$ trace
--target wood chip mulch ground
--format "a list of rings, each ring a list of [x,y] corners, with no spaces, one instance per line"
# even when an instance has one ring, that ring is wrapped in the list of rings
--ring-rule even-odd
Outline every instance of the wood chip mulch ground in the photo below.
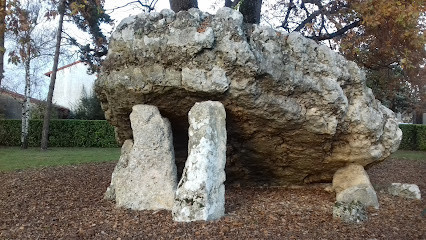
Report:
[[[324,185],[312,186],[308,188],[261,188],[227,187],[226,194],[226,216],[219,221],[207,222],[181,223],[173,222],[169,211],[133,211],[115,208],[114,203],[101,199],[109,183],[115,163],[104,163],[74,166],[49,168],[6,173],[0,173],[0,239],[393,239],[426,239],[426,215],[425,201],[403,199],[378,191],[380,206],[378,211],[369,210],[369,222],[362,224],[348,225],[332,219],[332,210],[335,195],[324,190]],[[383,163],[375,166],[368,170],[372,183],[379,188],[393,182],[414,183],[420,186],[424,199],[426,187],[426,161],[416,161],[389,159]]]

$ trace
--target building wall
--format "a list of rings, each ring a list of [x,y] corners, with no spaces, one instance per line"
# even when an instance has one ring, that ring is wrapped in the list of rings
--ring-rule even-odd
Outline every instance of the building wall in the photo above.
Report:
[[[53,97],[53,103],[55,104],[72,110],[76,108],[82,96],[83,88],[85,89],[86,93],[90,95],[93,90],[93,85],[97,75],[91,75],[87,74],[87,66],[81,62],[74,65],[62,69],[57,72],[57,78],[55,83],[55,87]]]

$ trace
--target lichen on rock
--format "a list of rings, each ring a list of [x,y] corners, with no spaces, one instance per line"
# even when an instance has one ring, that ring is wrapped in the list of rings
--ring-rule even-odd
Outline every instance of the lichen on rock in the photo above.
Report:
[[[172,135],[169,121],[161,116],[158,110],[155,106],[143,105],[135,105],[130,116],[134,136],[133,140],[128,139],[123,143],[121,156],[112,174],[111,183],[103,197],[108,200],[115,200],[117,206],[137,210],[152,210],[165,209],[172,210],[177,182],[176,169],[172,139]]]
[[[258,184],[283,185],[330,181],[335,171],[353,162],[363,166],[382,161],[397,149],[402,135],[393,112],[382,105],[375,99],[371,90],[365,85],[365,74],[354,62],[348,61],[328,48],[302,36],[298,33],[285,34],[264,26],[243,24],[241,13],[228,8],[221,8],[214,16],[194,9],[177,13],[167,10],[156,13],[145,13],[123,20],[111,37],[108,54],[96,84],[96,91],[108,120],[116,129],[117,137],[120,143],[133,138],[129,117],[133,105],[146,104],[157,106],[161,113],[170,120],[173,130],[175,153],[186,149],[188,123],[187,113],[195,103],[209,100],[220,101],[226,108],[228,134],[226,171],[228,182],[239,182],[245,184]],[[182,166],[187,156],[177,157],[177,165]]]
[[[221,218],[225,213],[225,188],[224,183],[225,179],[226,149],[226,114],[223,106],[220,102],[208,101],[194,104],[188,115],[190,124],[189,133],[188,158],[186,162],[183,175],[177,187],[174,204],[172,211],[174,221],[188,222],[200,220],[215,220]]]
[[[368,220],[368,214],[365,205],[358,201],[346,202],[341,202],[337,201],[333,207],[333,218],[338,219],[346,223],[355,224],[353,223],[357,224],[362,223]]]
[[[414,199],[421,200],[421,193],[419,188],[416,184],[398,183],[392,183],[387,189],[388,193],[395,196],[398,196],[409,199]]]

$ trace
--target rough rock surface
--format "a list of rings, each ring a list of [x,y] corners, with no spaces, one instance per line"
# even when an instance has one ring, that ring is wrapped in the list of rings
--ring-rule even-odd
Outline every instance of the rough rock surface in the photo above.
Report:
[[[335,171],[349,163],[356,163],[364,166],[381,161],[397,149],[402,135],[393,112],[380,104],[366,86],[364,73],[354,62],[348,61],[328,48],[303,37],[299,33],[284,34],[263,26],[244,24],[242,15],[237,11],[223,7],[213,16],[195,9],[176,13],[169,10],[142,14],[124,19],[113,33],[102,71],[96,83],[96,91],[109,122],[116,127],[117,137],[121,143],[132,138],[129,116],[132,106],[138,104],[148,104],[157,106],[162,114],[169,119],[172,124],[176,154],[187,148],[187,112],[197,102],[212,100],[222,102],[226,108],[228,137],[227,156],[227,181],[234,182],[279,185],[330,181]],[[187,157],[181,156],[178,165]]]
[[[387,189],[390,195],[398,196],[410,199],[416,199],[420,200],[421,198],[421,193],[419,187],[415,184],[414,184],[392,183]]]
[[[188,115],[190,125],[189,130],[188,160],[186,162],[183,174],[176,191],[176,195],[172,214],[175,221],[180,221],[185,222],[201,220],[213,220],[218,219],[224,215],[225,211],[225,188],[224,183],[225,179],[226,149],[226,113],[223,105],[219,102],[206,101],[201,103],[196,103],[190,111]]]
[[[354,201],[360,202],[366,206],[371,206],[379,209],[379,205],[376,193],[371,183],[367,174],[362,166],[354,164],[350,164],[350,165],[338,170],[334,175],[332,183],[332,187],[336,193],[336,201],[341,202],[350,203]]]
[[[367,207],[373,207],[377,209],[379,208],[379,204],[375,190],[371,187],[367,186],[354,186],[339,192],[336,196],[336,201],[342,202],[349,203],[353,201],[358,201],[363,204]]]
[[[346,189],[354,186],[365,185],[371,186],[370,180],[368,175],[367,173],[362,166],[355,164],[349,164],[349,165],[336,171],[333,177],[332,186],[333,190],[337,193],[338,193]]]
[[[341,202],[337,201],[333,207],[333,217],[341,220],[346,223],[361,223],[367,220],[368,220],[367,210],[366,209],[365,205],[358,201],[346,202]]]
[[[121,156],[113,172],[110,185],[105,194],[105,198],[115,200],[118,207],[123,207],[136,210],[145,210],[172,209],[177,182],[176,169],[172,139],[172,134],[170,124],[167,119],[162,118],[158,110],[155,106],[143,105],[135,105],[130,117],[134,140],[126,140],[122,147]]]

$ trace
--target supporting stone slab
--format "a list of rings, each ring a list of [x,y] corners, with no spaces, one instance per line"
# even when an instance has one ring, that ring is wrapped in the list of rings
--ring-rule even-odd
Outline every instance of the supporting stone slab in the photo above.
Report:
[[[226,115],[224,107],[220,102],[207,101],[205,102],[197,103],[193,106],[188,115],[190,124],[189,131],[188,160],[187,159],[182,177],[179,183],[172,212],[174,221],[187,222],[201,220],[205,221],[218,219],[224,215],[225,209],[225,191],[224,182],[226,177],[224,171],[226,160],[226,141],[227,137],[226,128]]]
[[[177,182],[177,178],[171,128],[169,121],[161,116],[157,107],[148,105],[135,105],[130,116],[131,124],[133,131],[133,136],[134,140],[126,140],[122,147],[122,153],[119,161],[112,175],[111,185],[105,194],[105,198],[114,199],[117,206],[137,210],[143,210],[172,209]]]
[[[354,201],[358,201],[363,204],[367,207],[371,206],[377,209],[379,208],[379,205],[376,193],[363,166],[355,164],[352,164],[340,169],[334,174],[332,183],[334,191],[336,192],[336,201],[340,202],[349,203]]]

